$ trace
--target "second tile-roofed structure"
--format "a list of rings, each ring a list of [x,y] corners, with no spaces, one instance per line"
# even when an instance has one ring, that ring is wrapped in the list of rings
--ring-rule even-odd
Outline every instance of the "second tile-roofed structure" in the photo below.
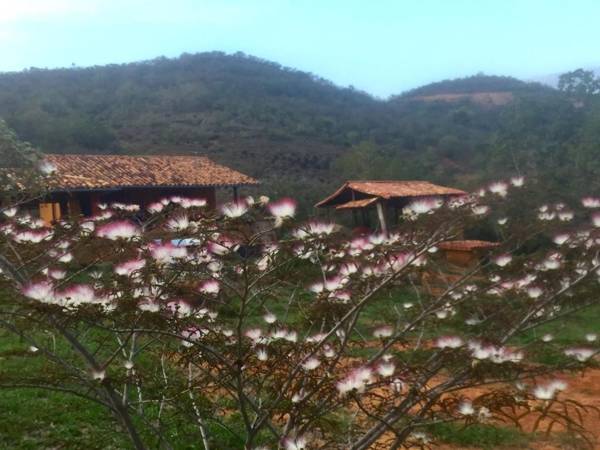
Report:
[[[341,210],[343,204],[360,200],[379,198],[384,200],[399,199],[407,199],[415,197],[456,196],[467,194],[463,191],[458,189],[438,185],[425,181],[386,180],[384,181],[372,180],[364,181],[347,181],[335,192],[314,206],[319,207],[338,206]],[[356,207],[363,207],[371,203],[364,204],[356,202]],[[347,208],[353,207],[349,204]]]
[[[369,222],[367,208],[372,206],[376,207],[380,227],[383,232],[387,232],[387,224],[391,210],[399,210],[416,198],[439,197],[452,197],[466,195],[466,192],[458,189],[437,185],[427,181],[385,180],[365,180],[361,181],[348,181],[332,194],[315,205],[318,208],[333,207],[337,210],[354,210],[355,223],[359,221],[356,212],[360,209],[363,219],[363,225],[367,227]],[[393,221],[397,220],[398,212],[392,216]]]

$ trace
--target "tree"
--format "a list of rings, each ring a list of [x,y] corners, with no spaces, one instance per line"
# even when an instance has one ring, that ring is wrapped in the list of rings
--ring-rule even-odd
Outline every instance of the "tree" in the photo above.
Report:
[[[28,143],[19,140],[15,132],[11,129],[8,126],[4,120],[0,119],[0,167],[5,168],[21,168],[30,167],[34,162],[38,160],[38,152]]]
[[[566,92],[568,94],[581,99],[600,93],[600,79],[595,75],[594,71],[581,69],[576,70],[560,75],[558,86],[559,90]]]
[[[223,448],[223,435],[240,448],[329,449],[342,448],[363,449],[385,441],[390,448],[428,446],[427,425],[452,422],[468,425],[489,421],[517,423],[525,416],[533,416],[539,425],[559,423],[586,437],[581,418],[587,406],[568,400],[561,379],[546,379],[557,371],[585,369],[599,350],[592,341],[570,349],[545,337],[523,348],[519,339],[549,321],[567,321],[571,313],[597,303],[600,260],[600,198],[585,198],[572,227],[575,212],[563,204],[543,204],[539,209],[506,218],[511,197],[528,196],[519,177],[508,182],[497,182],[478,194],[450,200],[428,199],[415,201],[405,208],[402,228],[390,234],[351,238],[328,222],[295,222],[295,202],[246,199],[225,205],[217,212],[207,211],[204,200],[173,197],[149,206],[143,213],[135,205],[109,204],[97,217],[58,223],[51,229],[15,208],[4,207],[1,238],[2,298],[0,325],[18,337],[48,364],[42,373],[2,374],[0,385],[6,389],[44,388],[73,394],[105,407],[124,428],[136,448],[176,446],[178,436],[196,436],[203,448]],[[503,242],[490,258],[436,287],[430,280],[446,266],[436,251],[441,244],[482,220],[497,222]],[[560,357],[553,366],[538,364],[534,356],[542,349]],[[396,300],[374,317],[370,309],[391,297]],[[528,243],[543,239],[549,243],[532,254]]]

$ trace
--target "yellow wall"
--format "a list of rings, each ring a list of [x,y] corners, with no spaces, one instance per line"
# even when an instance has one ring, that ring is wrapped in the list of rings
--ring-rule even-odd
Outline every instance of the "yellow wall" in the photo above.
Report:
[[[60,204],[58,203],[40,203],[39,208],[40,218],[49,224],[61,219]]]

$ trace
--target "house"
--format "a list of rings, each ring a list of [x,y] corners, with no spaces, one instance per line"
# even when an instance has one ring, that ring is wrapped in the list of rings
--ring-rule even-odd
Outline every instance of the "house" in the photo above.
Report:
[[[255,186],[259,183],[253,178],[200,156],[143,156],[51,154],[45,156],[44,160],[54,171],[48,178],[48,193],[38,204],[40,217],[49,223],[68,215],[73,216],[91,216],[99,211],[98,204],[115,202],[139,204],[142,208],[151,203],[170,196],[201,198],[205,199],[210,207],[216,207],[216,188],[232,188],[233,198],[237,200],[238,188],[244,186]]]
[[[408,181],[400,180],[390,181],[366,180],[364,181],[348,181],[332,194],[314,206],[318,208],[333,208],[337,210],[351,210],[353,215],[356,226],[359,222],[359,213],[362,220],[362,226],[369,227],[369,210],[375,209],[381,231],[387,234],[388,224],[396,222],[403,208],[413,201],[420,198],[442,197],[446,198],[467,195],[464,191],[457,189],[441,186],[425,181]]]
[[[348,181],[332,194],[315,205],[318,208],[333,208],[338,211],[352,210],[355,226],[362,222],[363,227],[370,228],[370,214],[372,209],[376,211],[379,228],[383,233],[387,235],[389,224],[396,224],[403,209],[412,202],[419,199],[436,198],[449,198],[463,196],[467,192],[457,189],[438,185],[425,181],[383,181],[369,180],[367,181]],[[439,245],[442,255],[448,263],[458,267],[470,267],[478,263],[491,249],[495,248],[500,244],[479,240],[464,240],[445,241]]]

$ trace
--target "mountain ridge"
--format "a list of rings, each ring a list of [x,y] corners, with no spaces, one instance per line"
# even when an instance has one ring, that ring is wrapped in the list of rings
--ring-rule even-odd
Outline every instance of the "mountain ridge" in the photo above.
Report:
[[[553,89],[513,78],[478,74],[470,77],[433,83],[384,100],[354,89],[341,87],[318,76],[247,55],[212,52],[126,64],[84,68],[38,69],[0,74],[0,115],[23,138],[46,152],[203,154],[266,181],[264,187],[277,195],[302,191],[310,203],[345,178],[419,178],[468,188],[490,178],[525,168],[533,173],[550,174],[543,153],[548,150],[555,160],[578,139],[586,124],[587,110],[577,110],[565,95]],[[474,95],[488,92],[511,94],[497,104],[472,100]],[[437,95],[455,96],[451,100],[431,97]],[[572,170],[572,162],[559,170]]]

